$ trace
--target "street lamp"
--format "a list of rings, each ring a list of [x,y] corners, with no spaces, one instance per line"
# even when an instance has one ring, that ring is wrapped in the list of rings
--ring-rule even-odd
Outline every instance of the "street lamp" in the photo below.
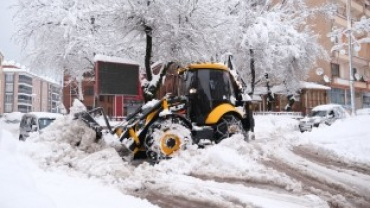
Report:
[[[348,40],[349,44],[348,45],[349,65],[350,79],[350,89],[351,101],[351,105],[352,115],[355,115],[355,100],[354,81],[352,65],[352,33],[351,14],[351,0],[347,0],[347,5],[346,9],[347,15],[347,22]]]

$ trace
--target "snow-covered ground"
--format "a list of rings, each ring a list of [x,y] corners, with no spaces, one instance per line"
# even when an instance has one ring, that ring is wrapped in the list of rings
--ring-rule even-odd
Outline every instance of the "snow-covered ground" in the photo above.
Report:
[[[235,135],[216,145],[209,146],[203,149],[190,148],[182,152],[175,158],[161,162],[154,166],[145,162],[133,165],[121,159],[115,150],[118,144],[113,136],[106,136],[104,141],[94,143],[94,132],[69,116],[65,116],[46,128],[42,135],[33,135],[24,142],[19,142],[16,131],[18,124],[4,124],[3,117],[0,121],[0,208],[34,207],[41,208],[56,207],[60,208],[81,207],[164,207],[307,207],[370,207],[370,116],[360,116],[338,121],[331,126],[320,126],[311,132],[299,133],[298,121],[288,117],[276,116],[256,116],[256,140],[248,143],[244,141],[241,135]]]

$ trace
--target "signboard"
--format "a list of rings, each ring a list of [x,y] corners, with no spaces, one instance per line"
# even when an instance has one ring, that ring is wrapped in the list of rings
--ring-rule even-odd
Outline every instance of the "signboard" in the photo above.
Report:
[[[139,95],[139,65],[120,63],[103,62],[97,61],[96,75],[97,93],[100,95]]]

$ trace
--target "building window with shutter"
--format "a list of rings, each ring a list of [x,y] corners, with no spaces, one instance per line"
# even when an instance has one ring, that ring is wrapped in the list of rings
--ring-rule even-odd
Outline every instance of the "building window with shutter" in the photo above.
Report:
[[[331,63],[331,72],[333,77],[340,77],[339,68],[339,64]]]

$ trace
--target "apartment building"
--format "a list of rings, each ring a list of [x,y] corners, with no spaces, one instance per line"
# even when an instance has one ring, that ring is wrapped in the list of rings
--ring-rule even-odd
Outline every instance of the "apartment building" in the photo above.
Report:
[[[327,94],[329,102],[340,104],[349,109],[351,105],[350,88],[350,71],[349,66],[350,58],[348,54],[348,49],[346,46],[345,50],[330,52],[335,43],[341,42],[346,43],[347,41],[347,37],[343,35],[341,39],[334,39],[334,42],[326,35],[334,29],[339,28],[347,28],[347,19],[346,10],[349,5],[347,5],[347,0],[331,0],[331,2],[337,4],[337,11],[334,19],[330,20],[321,15],[316,16],[315,19],[309,21],[314,27],[315,32],[320,35],[320,43],[323,45],[330,55],[330,62],[319,61],[318,67],[310,71],[309,76],[309,81],[313,81],[317,83],[331,87]],[[366,107],[370,107],[370,44],[364,42],[361,46],[360,50],[356,50],[352,49],[352,63],[354,82],[356,109]],[[357,21],[363,17],[370,18],[370,1],[366,0],[351,0],[350,6],[352,19],[352,22]],[[356,33],[355,31],[354,36],[358,39],[370,36],[370,33]],[[316,6],[324,3],[322,0],[310,0],[311,6]],[[311,108],[315,106],[308,106]]]
[[[60,100],[61,86],[57,83],[51,80],[36,75],[32,73],[27,69],[21,67],[14,63],[10,63],[4,62],[0,69],[0,114],[17,111],[25,113],[33,111],[50,112],[60,112],[59,106]]]

